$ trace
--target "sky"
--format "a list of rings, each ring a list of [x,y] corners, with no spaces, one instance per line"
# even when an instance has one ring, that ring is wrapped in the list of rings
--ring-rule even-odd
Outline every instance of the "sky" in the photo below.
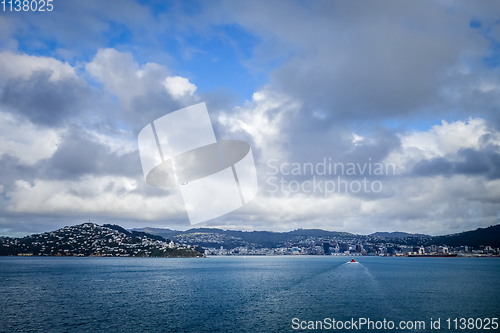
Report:
[[[214,227],[226,229],[287,231],[305,227],[366,234],[378,231],[401,231],[434,235],[454,233],[500,223],[500,3],[496,1],[178,1],[53,1],[53,10],[42,12],[0,10],[0,235],[21,236],[87,222],[118,224],[127,228],[155,227],[185,230],[194,227]],[[143,127],[167,113],[205,102],[218,140],[242,140],[250,143],[257,169],[259,192],[251,202],[224,216],[191,226],[179,188],[156,188],[145,183],[138,148],[138,133]]]

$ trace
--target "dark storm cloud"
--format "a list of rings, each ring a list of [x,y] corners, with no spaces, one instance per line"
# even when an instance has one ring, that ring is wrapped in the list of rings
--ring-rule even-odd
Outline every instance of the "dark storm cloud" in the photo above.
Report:
[[[39,15],[29,16],[30,23],[23,19],[18,29],[25,38],[35,30],[40,32],[29,38],[41,38],[54,33],[63,44],[73,45],[77,40],[81,48],[92,46],[92,51],[86,54],[87,61],[96,48],[110,46],[106,37],[111,24],[123,26],[132,39],[121,42],[142,46],[134,53],[147,54],[148,61],[158,53],[156,35],[166,33],[175,35],[178,40],[184,40],[185,36],[179,32],[199,34],[208,39],[215,34],[213,28],[227,24],[237,24],[260,39],[252,49],[252,59],[241,59],[253,72],[275,67],[270,77],[273,86],[331,115],[325,122],[393,117],[404,117],[417,114],[430,116],[448,113],[450,106],[441,95],[443,86],[470,79],[467,74],[457,74],[463,59],[481,69],[484,56],[491,46],[491,40],[484,38],[482,30],[470,26],[471,20],[480,20],[483,28],[487,30],[500,6],[493,1],[476,3],[457,1],[451,5],[444,2],[427,1],[411,2],[389,1],[368,2],[362,6],[353,2],[330,1],[303,2],[297,1],[257,1],[239,2],[227,1],[199,2],[192,4],[196,11],[189,11],[180,2],[172,2],[167,10],[156,17],[153,9],[133,1],[117,2],[86,1],[73,4],[62,3],[49,19]],[[481,93],[479,98],[469,98],[459,105],[492,98]],[[81,51],[78,47],[70,50],[77,53]],[[31,24],[40,29],[29,29]]]
[[[41,167],[44,171],[45,176],[51,179],[59,179],[76,180],[83,176],[90,175],[111,175],[136,177],[142,173],[141,165],[137,151],[121,154],[110,152],[108,147],[98,142],[85,131],[76,127],[69,127],[56,151],[51,158],[39,162]]]
[[[39,175],[39,168],[36,166],[30,166],[23,163],[16,157],[9,154],[2,154],[0,157],[0,186],[2,187],[2,191],[0,191],[0,221],[2,217],[8,217],[4,208],[9,199],[7,195],[8,191],[16,187],[15,182],[18,180],[28,181],[32,186]],[[2,229],[2,225],[0,222],[0,232]]]
[[[376,127],[365,136],[362,140],[354,142],[350,142],[351,147],[346,147],[348,148],[345,154],[344,161],[363,162],[368,158],[375,162],[379,162],[385,159],[392,152],[400,148],[401,144],[400,139],[394,132],[389,130],[381,126],[380,127]]]
[[[14,187],[17,180],[28,181],[32,186],[36,180],[62,180],[77,181],[86,176],[101,176],[105,175],[129,177],[133,179],[142,177],[142,171],[139,156],[137,151],[121,154],[110,151],[108,147],[98,142],[83,130],[74,126],[68,128],[67,134],[63,136],[61,143],[54,154],[50,158],[39,160],[35,165],[27,165],[18,158],[7,153],[0,156],[0,185],[4,185],[4,194]],[[135,191],[155,196],[162,195],[153,191],[147,192],[148,188],[142,187]],[[113,191],[113,187],[106,190]]]
[[[496,179],[500,178],[500,155],[498,152],[498,146],[490,145],[482,150],[471,149],[473,148],[461,149],[458,153],[459,161],[451,161],[445,158],[441,157],[428,160],[422,160],[415,165],[412,171],[412,174],[418,176],[433,176],[440,175],[449,177],[456,174],[469,175],[473,176],[478,175],[484,176],[490,179]]]
[[[35,166],[26,165],[15,156],[5,153],[0,156],[0,168],[1,172],[0,177],[0,184],[8,187],[13,185],[14,181],[22,179],[31,183],[39,176],[39,168]]]
[[[484,25],[494,24],[490,12],[499,4],[489,1],[487,7],[459,1],[452,11],[448,3],[428,1],[411,2],[389,1],[368,2],[361,5],[352,2],[332,1],[301,2],[297,1],[254,1],[246,3],[224,2],[231,18],[263,39],[254,50],[254,58],[249,61],[249,66],[259,66],[262,62],[279,60],[280,65],[270,74],[272,86],[306,103],[311,107],[319,108],[334,117],[326,118],[324,122],[332,122],[416,116],[430,117],[451,112],[450,101],[443,94],[443,87],[469,76],[458,69],[475,63],[477,68],[484,68],[483,58],[490,45],[478,30],[470,27],[470,21],[478,17],[485,18]]]
[[[392,24],[388,24],[384,17],[388,14],[381,8],[374,8],[374,16],[366,22],[358,21],[359,25],[353,30],[343,27],[341,22],[317,28],[321,31],[340,31],[351,36],[349,44],[338,43],[338,38],[343,38],[335,33],[321,41],[317,41],[318,56],[304,55],[294,57],[291,61],[275,71],[271,76],[272,82],[285,91],[317,107],[324,108],[337,119],[378,118],[401,116],[435,104],[439,98],[439,89],[445,76],[445,71],[453,66],[457,61],[461,44],[440,35],[422,34],[418,28],[406,28],[395,20],[389,20]],[[334,7],[325,13],[332,13],[331,20],[335,21],[341,15]],[[410,5],[407,12],[400,13],[408,17],[412,10]],[[305,67],[309,70],[296,70]]]
[[[61,125],[66,120],[76,116],[84,109],[87,100],[92,96],[85,82],[75,78],[62,78],[59,80],[51,80],[52,71],[35,71],[29,78],[20,77],[11,79],[5,84],[0,99],[0,103],[13,113],[22,115],[26,117],[33,123],[52,127]]]
[[[428,160],[422,160],[415,165],[412,171],[413,174],[419,176],[433,176],[440,175],[449,176],[453,175],[454,163],[442,157],[438,157],[440,158],[436,158]]]
[[[400,138],[390,131],[384,128],[377,128],[359,141],[353,142],[352,133],[347,132],[338,126],[334,126],[332,131],[322,132],[307,131],[307,135],[294,135],[291,144],[293,148],[290,153],[288,163],[298,163],[302,166],[306,163],[312,163],[315,167],[321,162],[331,166],[332,175],[319,176],[315,168],[314,175],[318,180],[328,180],[338,182],[338,177],[347,182],[368,180],[369,182],[382,181],[385,185],[383,192],[378,193],[361,191],[357,193],[351,192],[348,196],[370,200],[393,197],[396,193],[390,186],[390,181],[397,179],[400,175],[396,171],[399,166],[394,163],[387,173],[386,164],[392,162],[386,159],[390,153],[400,148]],[[309,180],[314,176],[309,173],[305,173],[297,176],[289,175],[285,177],[288,182],[294,180],[301,181]],[[379,162],[383,167],[383,174],[374,174],[373,172],[377,166]],[[355,174],[347,174],[347,169],[354,164]],[[314,194],[320,197],[324,194],[319,192]],[[270,168],[261,171],[270,172]],[[342,165],[335,169],[335,164]],[[278,161],[279,164],[287,161]],[[299,131],[295,133],[305,133]]]
[[[311,162],[320,159],[327,158],[331,158],[333,162],[346,163],[363,163],[371,161],[373,163],[379,162],[385,159],[389,154],[395,150],[400,149],[401,145],[400,139],[394,131],[389,130],[383,126],[377,125],[367,125],[356,129],[346,126],[342,123],[327,123],[322,119],[318,119],[308,114],[302,112],[297,115],[297,119],[286,123],[282,131],[290,139],[286,144],[292,160]],[[360,135],[359,140],[355,140],[354,134]]]

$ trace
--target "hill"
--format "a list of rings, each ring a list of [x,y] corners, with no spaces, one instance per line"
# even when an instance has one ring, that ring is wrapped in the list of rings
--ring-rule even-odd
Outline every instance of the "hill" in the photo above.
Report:
[[[86,223],[80,225],[65,227],[55,231],[32,235],[20,238],[0,237],[0,255],[71,256],[124,256],[147,257],[193,257],[202,256],[199,252],[174,246],[162,237],[141,232],[135,231],[130,232],[117,225],[99,225],[91,223]]]
[[[460,233],[448,235],[434,237],[427,243],[429,244],[454,246],[455,247],[465,245],[476,248],[478,248],[481,246],[490,246],[494,248],[500,248],[500,224],[484,228],[479,228],[473,231],[468,231]]]
[[[369,235],[372,236],[376,237],[393,238],[398,238],[417,237],[430,237],[430,236],[423,234],[414,234],[403,232],[377,232]]]
[[[306,245],[314,242],[318,244],[324,241],[331,242],[355,244],[360,243],[404,245],[402,246],[440,245],[444,244],[455,247],[465,245],[476,248],[482,245],[495,247],[500,247],[500,224],[488,228],[465,232],[458,234],[438,236],[431,236],[423,234],[414,234],[403,232],[378,232],[368,235],[358,235],[346,232],[327,231],[319,229],[299,229],[287,232],[252,231],[225,230],[214,228],[195,228],[185,231],[157,228],[149,228],[133,229],[133,231],[146,232],[168,238],[183,244],[197,244],[204,247],[217,248],[221,246],[227,249],[243,246],[258,248],[267,248],[282,247],[289,243]]]
[[[308,239],[314,240],[329,239],[334,239],[341,240],[345,238],[349,238],[356,237],[356,235],[344,232],[327,231],[319,229],[300,229],[288,232],[252,231],[225,230],[214,228],[195,228],[184,231],[177,231],[169,229],[153,228],[142,228],[138,229],[132,229],[132,231],[146,232],[160,236],[169,238],[177,242],[185,244],[198,244],[203,247],[218,247],[222,246],[229,249],[242,246],[247,246],[259,248],[270,248],[282,246],[288,242],[304,241]]]

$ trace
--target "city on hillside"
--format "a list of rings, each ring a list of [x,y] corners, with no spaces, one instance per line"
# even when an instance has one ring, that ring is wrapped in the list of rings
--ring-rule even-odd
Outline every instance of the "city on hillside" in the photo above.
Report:
[[[129,257],[198,257],[203,256],[201,249],[197,249],[189,245],[182,246],[158,236],[135,231],[130,232],[118,226],[112,225],[99,225],[91,223],[85,223],[80,225],[65,227],[55,231],[32,235],[20,238],[0,237],[0,255],[35,256],[68,256]]]
[[[0,237],[0,255],[33,256],[92,256],[103,257],[107,256],[138,257],[191,257],[229,255],[322,255],[345,256],[405,256],[414,257],[431,256],[440,257],[463,256],[469,257],[500,256],[500,250],[497,244],[488,245],[491,235],[497,240],[496,234],[500,229],[500,224],[485,229],[444,236],[431,236],[419,234],[395,233],[377,233],[369,235],[359,235],[342,232],[333,232],[312,229],[281,233],[253,231],[249,232],[215,229],[194,229],[183,232],[166,229],[137,229],[127,230],[117,225],[85,223],[74,226],[67,226],[55,231],[31,235],[20,238]]]
[[[335,240],[310,238],[296,243],[288,242],[284,246],[273,248],[258,248],[251,246],[243,246],[227,249],[222,246],[217,248],[213,247],[204,247],[204,251],[205,255],[324,255],[347,256],[454,256],[464,256],[468,257],[489,256],[498,256],[500,253],[500,249],[489,246],[483,246],[477,249],[474,249],[466,245],[458,247],[450,247],[445,245],[439,246],[436,245],[424,246],[401,245],[396,243],[375,243],[349,242],[347,241],[339,242]],[[211,237],[206,234],[202,237]]]

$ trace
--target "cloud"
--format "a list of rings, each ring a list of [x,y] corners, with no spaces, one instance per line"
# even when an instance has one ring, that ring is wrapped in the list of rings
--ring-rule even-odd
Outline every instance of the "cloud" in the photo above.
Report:
[[[57,127],[68,121],[77,117],[91,105],[89,101],[96,98],[84,79],[78,76],[74,68],[67,63],[62,62],[53,58],[40,56],[33,56],[8,52],[0,52],[0,99],[0,106],[3,112],[9,112],[18,116],[23,116],[34,124],[51,127]]]
[[[82,60],[89,54],[93,54],[98,48],[107,46],[110,39],[120,37],[120,33],[116,34],[115,29],[122,33],[134,30],[132,37],[136,43],[143,43],[147,44],[152,42],[152,35],[149,30],[144,28],[147,25],[151,25],[155,22],[150,9],[132,0],[125,0],[121,1],[111,0],[105,3],[96,0],[75,3],[57,3],[56,9],[50,12],[50,16],[46,15],[39,15],[35,12],[22,12],[23,15],[11,15],[7,12],[1,13],[0,48],[18,49],[20,43],[22,48],[35,52],[40,52],[46,55],[58,56],[65,55],[67,60]],[[160,28],[156,24],[152,31]]]
[[[401,172],[410,172],[418,161],[436,159],[436,163],[444,162],[446,158],[456,160],[460,157],[459,154],[461,150],[468,149],[476,149],[480,150],[484,148],[489,144],[497,145],[500,144],[498,131],[490,126],[486,120],[481,118],[471,118],[466,121],[458,120],[454,122],[441,121],[441,125],[435,125],[426,131],[409,131],[405,133],[399,134],[401,142],[401,149],[395,150],[391,152],[387,159],[395,162],[400,168]]]
[[[78,115],[85,109],[86,101],[92,96],[86,84],[79,80],[72,79],[62,79],[52,80],[53,74],[48,71],[37,71],[27,78],[17,78],[7,81],[0,99],[0,103],[4,106],[4,109],[26,117],[33,123],[48,126],[59,126],[63,122]]]
[[[54,219],[91,214],[110,220],[121,218],[152,221],[153,226],[166,218],[172,223],[182,226],[188,221],[180,193],[169,190],[154,188],[144,183],[137,147],[137,137],[134,131],[144,125],[137,124],[137,119],[145,119],[149,122],[196,99],[196,86],[186,78],[169,76],[170,69],[152,62],[142,66],[135,62],[130,54],[110,49],[97,51],[95,58],[85,66],[86,71],[77,76],[75,68],[48,57],[27,57],[23,55],[8,56],[22,64],[29,63],[31,67],[16,71],[4,71],[1,101],[4,112],[1,112],[0,157],[2,196],[2,215],[14,222],[17,218],[50,220],[54,224]],[[121,114],[108,109],[114,97],[118,98],[121,108]],[[91,104],[83,103],[86,98],[93,99]]]
[[[4,191],[0,194],[0,198],[1,197],[5,198],[5,194],[8,189],[15,184],[15,182],[22,179],[26,181],[32,182],[40,176],[39,170],[36,165],[28,165],[22,162],[18,157],[8,154],[2,154],[0,157],[0,170],[2,170],[2,173],[0,177],[0,182],[3,187]],[[6,203],[3,200],[0,204]]]
[[[492,43],[470,26],[471,20],[481,17],[485,26],[494,26],[495,20],[489,11],[483,6],[462,3],[451,5],[445,2],[424,1],[403,5],[396,1],[388,1],[360,6],[347,2],[319,1],[307,4],[296,1],[259,1],[236,3],[224,1],[221,12],[228,14],[218,16],[212,14],[212,7],[202,13],[219,24],[234,22],[261,39],[252,50],[253,57],[244,62],[251,70],[260,71],[268,65],[273,68],[270,74],[270,83],[273,89],[290,95],[304,103],[312,113],[319,109],[328,123],[345,122],[354,122],[392,118],[429,118],[459,110],[468,116],[466,105],[482,103],[490,98],[491,93],[478,91],[473,98],[468,96],[475,88],[470,82],[483,80],[488,71],[483,60]],[[462,92],[462,103],[452,103],[448,91]],[[204,21],[202,14],[195,18]]]
[[[5,155],[13,156],[26,165],[34,166],[39,161],[50,157],[54,154],[60,141],[60,130],[39,127],[22,117],[17,117],[10,113],[0,112],[0,156]]]
[[[51,157],[41,162],[39,166],[44,172],[45,176],[50,179],[65,179],[76,180],[88,175],[104,175],[127,176],[135,178],[141,173],[140,161],[137,150],[126,152],[118,151],[114,151],[106,143],[99,140],[90,133],[78,127],[69,127],[64,134],[61,135],[61,141],[57,149]]]
[[[62,62],[54,58],[42,56],[35,56],[24,54],[18,54],[6,51],[0,53],[0,83],[4,84],[6,80],[17,78],[29,79],[31,75],[37,72],[45,72],[49,73],[47,78],[49,82],[53,82],[61,80],[77,79],[77,75],[74,68],[66,62]]]
[[[451,176],[455,174],[474,175],[482,175],[490,179],[500,178],[500,147],[496,146],[490,146],[483,150],[477,150],[469,148],[461,149],[458,154],[459,161],[449,160],[441,157],[428,160],[421,160],[413,167],[412,174],[420,176],[437,176],[435,175]]]
[[[133,99],[148,92],[161,89],[161,83],[170,72],[167,67],[152,63],[148,63],[141,67],[138,63],[134,62],[132,54],[125,52],[120,52],[114,49],[109,48],[99,50],[92,61],[85,65],[85,69],[91,75],[97,78],[104,84],[104,88],[109,92],[117,96],[122,106],[127,109],[131,107]]]
[[[207,103],[218,139],[240,139],[251,143],[259,172],[260,193],[255,200],[231,214],[203,225],[253,229],[289,230],[300,227],[363,232],[386,230],[437,233],[463,230],[495,223],[500,213],[499,172],[500,120],[497,100],[500,83],[495,62],[498,31],[493,3],[487,7],[465,2],[422,1],[403,5],[396,1],[370,3],[360,7],[352,3],[321,1],[306,3],[296,1],[200,2],[195,12],[175,3],[164,11],[133,2],[91,2],[65,3],[52,16],[2,16],[0,34],[0,51],[0,228],[9,232],[44,230],[36,220],[51,226],[71,224],[67,219],[91,215],[97,219],[136,226],[169,226],[187,221],[180,193],[150,187],[143,181],[137,149],[137,132],[147,124],[165,114],[199,102]],[[269,193],[267,183],[270,158],[279,163],[320,163],[326,158],[339,163],[395,163],[397,174],[379,177],[384,189],[379,193],[335,193],[327,197],[320,193]],[[213,39],[228,40],[248,74],[260,83],[250,101],[242,101],[216,86],[202,87],[198,60],[220,56],[223,51],[213,48]],[[310,175],[291,175],[286,180],[301,182],[312,179]],[[357,174],[346,180],[359,182],[365,176]],[[250,37],[251,42],[235,33],[232,27]],[[181,57],[193,51],[197,50],[194,57]]]
[[[145,200],[141,194],[134,192],[139,186],[136,181],[125,177],[111,176],[90,176],[80,180],[35,180],[33,184],[21,179],[17,180],[12,188],[6,191],[5,195],[9,200],[5,208],[6,212],[13,213],[31,214],[35,216],[47,216],[58,217],[88,215],[116,218],[142,220],[161,220],[164,216],[168,216],[173,220],[181,220],[187,218],[182,200],[179,195],[168,195],[168,191],[164,196],[152,197]]]
[[[123,112],[123,119],[136,133],[147,124],[165,114],[196,103],[198,100],[194,94],[196,87],[185,78],[177,76],[168,76],[171,72],[169,68],[155,63],[147,63],[141,66],[133,60],[133,56],[126,52],[120,52],[114,49],[109,48],[99,50],[93,60],[85,65],[86,71],[101,82],[104,86],[105,91],[115,95],[118,99]]]
[[[188,79],[178,76],[171,77],[167,77],[164,82],[164,85],[168,92],[175,98],[181,98],[186,95],[192,96],[197,89],[196,85],[190,83]]]
[[[285,186],[285,191],[269,192],[272,188],[267,185],[268,172],[273,171],[261,164],[259,169],[260,181],[260,190],[257,198],[230,217],[222,220],[208,222],[206,226],[237,227],[236,220],[247,227],[266,230],[271,224],[275,230],[289,230],[300,227],[318,228],[369,233],[379,230],[402,230],[435,234],[454,232],[485,226],[496,223],[500,206],[498,182],[499,158],[497,140],[499,133],[482,118],[474,118],[467,121],[443,122],[425,131],[410,131],[399,135],[396,139],[390,134],[383,135],[377,133],[355,140],[351,137],[340,143],[344,154],[339,156],[339,162],[367,162],[368,156],[378,156],[382,162],[395,163],[397,171],[395,175],[391,173],[383,177],[365,176],[371,181],[378,179],[384,185],[381,193],[367,195],[362,193],[336,192],[327,195],[320,193],[290,192]],[[304,162],[319,163],[318,150],[313,150],[311,161],[303,158],[303,154],[291,155],[277,163],[290,162]],[[278,176],[289,182],[312,180],[312,176]],[[336,177],[320,177],[316,175],[318,180],[332,179],[336,181]],[[346,177],[342,179],[350,182],[361,177]],[[297,156],[303,159],[290,159]]]
[[[300,103],[296,100],[286,95],[278,93],[269,88],[265,88],[253,94],[252,101],[247,102],[243,107],[237,107],[227,112],[222,112],[219,116],[217,120],[220,124],[220,130],[225,131],[223,135],[237,137],[242,134],[242,139],[253,142],[255,147],[260,151],[261,159],[265,161],[270,158],[281,158],[285,157],[287,153],[284,144],[287,142],[289,134],[286,130],[287,122],[299,111]]]

